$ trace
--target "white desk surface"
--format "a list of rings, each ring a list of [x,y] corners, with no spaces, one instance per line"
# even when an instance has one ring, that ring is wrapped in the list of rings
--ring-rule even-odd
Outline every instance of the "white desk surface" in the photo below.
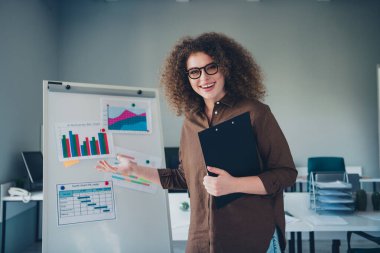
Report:
[[[375,220],[364,217],[359,215],[366,213],[369,214],[372,212],[359,212],[348,215],[344,215],[340,216],[342,218],[348,223],[344,225],[324,225],[312,224],[308,221],[308,217],[317,215],[315,211],[309,209],[309,193],[285,193],[284,202],[285,210],[289,212],[302,221],[309,224],[312,228],[311,232],[312,231],[351,231],[380,231],[380,220]]]
[[[180,209],[180,206],[182,202],[186,201],[190,204],[190,201],[187,193],[170,193],[169,196],[169,203],[171,223],[172,233],[172,240],[177,241],[184,241],[188,239],[188,232],[190,221],[190,208],[188,211],[184,211]]]
[[[358,180],[361,182],[380,182],[380,178],[362,178]]]
[[[30,192],[32,193],[31,196],[30,201],[42,201],[43,199],[43,192],[41,191],[37,192]],[[20,196],[11,196],[7,195],[2,198],[2,201],[22,201],[22,197]]]
[[[284,200],[285,210],[292,214],[294,217],[300,220],[286,224],[286,232],[309,232],[313,231],[318,232],[318,231],[325,232],[344,231],[342,232],[351,231],[365,231],[369,232],[374,231],[380,231],[380,220],[375,220],[360,216],[363,215],[370,214],[374,212],[359,212],[349,215],[340,216],[348,223],[344,225],[323,225],[313,224],[308,220],[309,216],[314,216],[318,214],[314,211],[309,209],[309,193],[288,193],[284,193]],[[190,222],[190,211],[183,211],[179,208],[181,203],[184,201],[189,201],[187,193],[170,193],[169,196],[170,209],[172,233],[172,240],[187,240],[189,224]]]
[[[169,202],[171,222],[172,234],[172,240],[177,241],[182,241],[187,240],[190,221],[190,211],[184,211],[179,208],[182,202],[186,201],[190,204],[190,201],[187,193],[169,193]],[[306,232],[313,231],[313,226],[308,223],[304,222],[303,220],[299,219],[300,220],[288,223],[287,222],[286,229],[287,232]]]

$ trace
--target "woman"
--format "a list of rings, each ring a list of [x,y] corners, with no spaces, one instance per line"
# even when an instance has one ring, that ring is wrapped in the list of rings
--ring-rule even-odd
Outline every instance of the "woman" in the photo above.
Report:
[[[152,169],[138,165],[126,155],[117,155],[121,165],[114,167],[103,161],[99,162],[97,168],[101,170],[144,177],[160,185],[166,189],[180,188],[189,190],[191,206],[191,218],[186,252],[240,252],[282,252],[285,248],[285,225],[283,201],[283,189],[294,184],[297,174],[287,142],[268,106],[260,102],[265,93],[260,70],[250,53],[234,40],[222,34],[216,33],[206,33],[194,38],[185,37],[175,45],[164,66],[161,80],[169,102],[179,115],[185,114],[180,143],[180,164],[178,170],[166,169]],[[221,168],[207,167],[204,161],[198,137],[198,132],[234,117],[249,111],[253,131],[256,137],[262,171],[258,176],[234,177]],[[220,196],[236,192],[248,193],[217,210],[212,196]],[[207,175],[207,170],[219,176],[213,177]]]

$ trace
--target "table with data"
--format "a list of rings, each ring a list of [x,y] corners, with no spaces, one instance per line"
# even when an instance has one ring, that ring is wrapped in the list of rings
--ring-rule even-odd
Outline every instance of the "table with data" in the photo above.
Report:
[[[57,184],[57,203],[58,225],[64,225],[96,221],[116,219],[115,210],[115,205],[112,181],[101,181],[99,182],[90,182],[66,184]]]

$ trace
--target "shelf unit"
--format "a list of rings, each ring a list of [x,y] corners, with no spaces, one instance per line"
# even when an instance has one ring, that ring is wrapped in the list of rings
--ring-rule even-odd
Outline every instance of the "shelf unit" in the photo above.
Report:
[[[310,208],[320,214],[349,214],[355,211],[355,207],[354,200],[352,190],[352,186],[349,182],[347,173],[338,172],[324,172],[322,173],[312,173],[310,177],[310,191]]]

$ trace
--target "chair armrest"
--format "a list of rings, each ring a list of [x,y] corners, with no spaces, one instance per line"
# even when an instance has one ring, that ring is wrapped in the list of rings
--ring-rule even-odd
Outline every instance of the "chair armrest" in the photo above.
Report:
[[[364,232],[358,231],[348,231],[347,234],[347,239],[348,247],[349,251],[351,248],[350,242],[351,240],[351,236],[352,234],[356,234],[369,240],[379,245],[380,245],[380,237],[376,237],[371,235]]]

